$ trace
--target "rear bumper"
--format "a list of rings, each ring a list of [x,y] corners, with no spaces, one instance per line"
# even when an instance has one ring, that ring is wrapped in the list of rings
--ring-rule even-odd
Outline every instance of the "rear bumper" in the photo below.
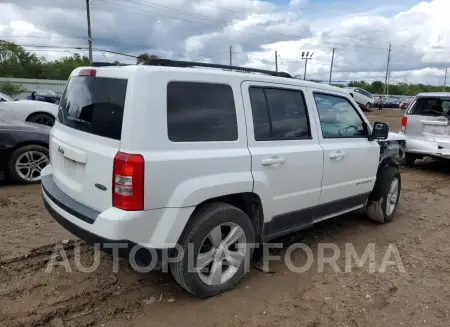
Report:
[[[450,139],[435,137],[428,137],[424,136],[420,137],[411,137],[401,132],[399,133],[406,137],[406,153],[414,153],[426,156],[430,156],[448,159],[450,159]]]
[[[141,211],[125,211],[112,207],[102,212],[97,211],[81,203],[65,194],[56,184],[53,178],[51,166],[47,166],[42,173],[41,185],[43,201],[49,213],[59,224],[76,236],[90,244],[97,244],[103,249],[118,247],[122,248],[127,247],[120,253],[127,254],[131,250],[136,251],[136,247],[147,249],[153,253],[157,252],[159,257],[160,252],[171,253],[165,249],[174,249],[183,230],[194,208],[169,208]]]
[[[115,240],[107,239],[83,229],[66,219],[53,208],[49,201],[44,198],[44,204],[47,210],[54,219],[63,227],[77,237],[89,244],[95,246],[107,253],[116,254],[120,257],[129,257],[133,255],[135,260],[140,264],[149,265],[154,263],[155,267],[161,268],[164,259],[174,255],[171,249],[169,249],[165,252],[161,249],[146,248],[128,240]]]

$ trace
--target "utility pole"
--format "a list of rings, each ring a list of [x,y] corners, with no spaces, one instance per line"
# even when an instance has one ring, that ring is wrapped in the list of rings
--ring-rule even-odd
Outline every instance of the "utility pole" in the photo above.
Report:
[[[389,44],[388,54],[387,63],[386,74],[385,79],[384,92],[387,96],[388,88],[388,75],[390,63],[391,57],[391,44]]]
[[[88,36],[89,55],[89,62],[91,63],[93,62],[92,55],[92,45],[91,30],[90,13],[90,9],[89,0],[86,0],[86,6],[87,18]]]
[[[443,88],[443,92],[445,92],[446,87],[447,75],[447,69],[445,69],[445,75]]]
[[[332,55],[330,70],[329,81],[330,86],[331,84],[332,76],[333,64],[334,60],[335,48],[333,48]],[[305,70],[306,72],[306,69]]]
[[[391,74],[391,72],[389,72],[388,75],[388,81],[386,91],[386,95],[389,95],[389,89]]]
[[[275,67],[277,73],[278,71],[278,55],[276,49],[275,51]]]
[[[304,76],[304,80],[306,80],[306,78],[307,64],[308,60],[312,59],[313,53],[315,52],[313,52],[310,54],[308,50],[305,54],[304,50],[302,53],[302,58],[300,59],[305,60]]]
[[[232,66],[232,46],[230,46],[229,49],[229,65]]]

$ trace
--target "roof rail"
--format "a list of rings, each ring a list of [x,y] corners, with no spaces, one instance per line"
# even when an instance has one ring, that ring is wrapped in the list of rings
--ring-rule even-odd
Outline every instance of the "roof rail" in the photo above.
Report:
[[[258,69],[237,66],[216,64],[203,63],[197,62],[183,61],[179,61],[167,59],[150,59],[145,62],[144,65],[158,66],[181,67],[197,67],[216,68],[241,72],[256,73],[266,74],[268,75],[288,78],[292,78],[291,74],[284,72],[280,72]]]
[[[128,66],[128,64],[117,63],[107,62],[94,62],[89,65],[89,66],[96,67],[114,66]]]

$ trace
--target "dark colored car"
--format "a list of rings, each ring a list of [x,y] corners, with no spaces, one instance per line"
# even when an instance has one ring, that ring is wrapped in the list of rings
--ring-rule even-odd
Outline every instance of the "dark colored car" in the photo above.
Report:
[[[51,128],[43,125],[18,121],[6,121],[0,120],[0,180],[8,177],[16,182],[27,184],[31,184],[40,182],[40,174],[42,170],[49,162],[49,135]]]
[[[401,102],[399,106],[401,109],[405,109],[409,106],[409,102]]]

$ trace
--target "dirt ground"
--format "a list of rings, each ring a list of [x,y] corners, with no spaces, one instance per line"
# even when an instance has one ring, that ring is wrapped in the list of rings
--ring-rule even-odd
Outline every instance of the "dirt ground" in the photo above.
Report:
[[[91,273],[76,271],[68,272],[60,265],[49,272],[45,271],[56,244],[63,243],[70,262],[74,262],[74,249],[80,244],[81,261],[86,265],[94,260],[92,248],[83,244],[52,220],[43,208],[39,186],[0,185],[0,326],[16,327],[21,326],[118,326],[284,326],[344,326],[352,327],[375,326],[450,326],[450,263],[447,256],[450,251],[450,200],[450,165],[446,162],[423,161],[410,168],[402,168],[403,190],[397,219],[390,224],[382,225],[370,222],[359,214],[352,214],[321,223],[310,229],[284,238],[285,248],[277,252],[282,255],[290,243],[301,242],[311,246],[316,261],[318,243],[335,243],[343,253],[346,243],[352,243],[360,256],[369,243],[375,243],[378,266],[390,243],[397,248],[405,270],[401,272],[397,266],[388,267],[385,273],[370,272],[367,262],[362,268],[354,267],[351,272],[344,272],[345,261],[343,256],[337,262],[341,272],[335,272],[328,265],[322,273],[315,266],[303,273],[291,272],[284,262],[274,262],[271,273],[264,273],[254,269],[233,291],[211,299],[199,300],[188,295],[176,284],[170,275],[157,272],[142,274],[132,271],[122,260],[118,274],[114,273],[111,259],[106,255],[102,255],[99,268]],[[402,112],[391,110],[367,114],[371,120],[388,122],[392,131],[398,131]],[[291,256],[293,264],[301,267],[306,261],[305,251],[297,250]]]

